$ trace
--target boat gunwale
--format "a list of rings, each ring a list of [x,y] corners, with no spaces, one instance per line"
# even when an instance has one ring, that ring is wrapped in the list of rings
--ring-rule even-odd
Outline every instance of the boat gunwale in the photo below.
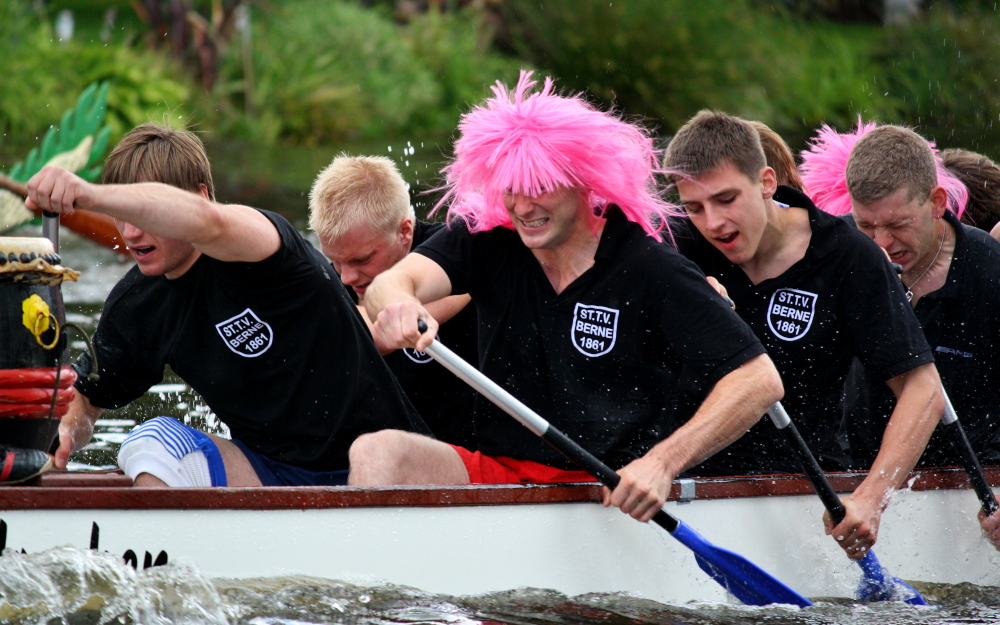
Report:
[[[433,486],[330,487],[176,488],[135,488],[120,471],[90,473],[76,472],[50,472],[31,485],[0,487],[0,511],[43,509],[236,509],[259,510],[373,507],[437,507],[599,502],[601,498],[600,486],[590,483]],[[674,482],[669,500],[682,501],[813,494],[812,485],[801,475],[774,475],[698,478]],[[910,491],[970,489],[967,475],[959,468],[915,469],[907,483]],[[837,492],[851,493],[865,477],[866,473],[830,473],[828,478]],[[999,466],[984,469],[992,486],[1000,485]]]

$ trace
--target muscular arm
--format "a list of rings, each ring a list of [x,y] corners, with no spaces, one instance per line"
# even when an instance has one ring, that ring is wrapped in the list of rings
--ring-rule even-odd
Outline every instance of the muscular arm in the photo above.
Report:
[[[928,363],[888,380],[887,383],[896,395],[897,401],[883,436],[880,450],[865,479],[844,502],[847,514],[841,523],[834,527],[826,516],[827,533],[833,534],[851,558],[859,560],[876,541],[881,514],[887,506],[894,490],[903,484],[920,457],[944,410],[944,403],[939,375],[933,363]]]
[[[261,212],[246,206],[220,204],[209,199],[205,190],[200,194],[190,192],[168,185],[154,182],[122,185],[93,185],[60,167],[45,167],[28,182],[28,207],[71,215],[77,209],[92,210],[128,223],[155,236],[188,242],[207,255],[222,261],[253,262],[262,260],[274,254],[280,247],[280,237],[274,225]]]
[[[104,409],[92,405],[87,397],[77,390],[67,412],[60,421],[58,432],[59,436],[59,446],[56,451],[54,464],[57,469],[65,469],[70,454],[88,443],[93,435],[94,424]]]
[[[462,295],[455,295],[446,297],[436,301],[426,303],[425,308],[430,315],[442,325],[455,316],[471,302],[471,297],[464,294]],[[374,322],[368,315],[367,310],[364,305],[359,305],[358,308],[368,327],[370,332],[374,333]],[[381,355],[385,355],[396,350],[387,346],[377,345]]]
[[[451,294],[451,282],[444,270],[435,262],[420,254],[410,254],[390,269],[380,274],[374,279],[366,292],[365,301],[368,315],[376,320],[372,330],[376,343],[382,349],[387,348],[392,350],[410,346],[422,352],[436,336],[439,323],[423,304],[437,301]],[[423,319],[428,325],[427,331],[422,334],[417,329],[417,319]]]
[[[673,480],[679,473],[698,464],[736,440],[760,419],[770,405],[782,398],[783,389],[779,374],[767,354],[761,354],[751,359],[719,380],[694,416],[669,437],[656,445],[644,456],[620,470],[621,482],[612,494],[605,489],[604,505],[616,505],[625,512],[642,521],[648,521],[664,503]]]

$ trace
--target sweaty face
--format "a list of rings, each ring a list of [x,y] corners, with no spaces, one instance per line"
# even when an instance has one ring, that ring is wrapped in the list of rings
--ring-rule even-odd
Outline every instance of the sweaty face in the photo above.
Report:
[[[191,267],[201,254],[191,243],[154,236],[124,221],[115,220],[116,225],[125,243],[136,262],[141,273],[147,276],[165,275],[169,280],[180,277]]]
[[[353,289],[359,298],[359,303],[363,303],[366,290],[375,277],[390,268],[410,251],[413,232],[412,221],[407,217],[396,233],[388,235],[365,225],[356,226],[341,237],[334,239],[320,238],[322,252],[330,259],[342,282]]]
[[[732,262],[737,266],[750,261],[757,252],[767,221],[765,200],[773,195],[773,188],[768,189],[759,181],[752,180],[729,161],[693,180],[679,180],[676,184],[681,203],[699,232]]]
[[[852,200],[853,213],[857,227],[887,252],[891,260],[902,265],[904,272],[908,272],[918,265],[925,265],[936,254],[940,244],[940,236],[935,227],[935,211],[933,193],[926,198],[916,197],[908,200],[909,188],[902,187],[883,198],[868,204],[862,204]]]
[[[534,197],[521,194],[508,193],[504,195],[504,204],[523,243],[530,249],[554,249],[578,236],[586,236],[591,233],[590,210],[586,200],[586,195],[581,190],[568,188],[559,188]]]

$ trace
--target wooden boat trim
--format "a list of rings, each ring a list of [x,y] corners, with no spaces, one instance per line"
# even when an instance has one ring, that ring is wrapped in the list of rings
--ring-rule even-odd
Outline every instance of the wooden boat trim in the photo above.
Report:
[[[52,472],[44,476],[35,485],[0,487],[0,510],[47,509],[295,509],[361,507],[433,507],[595,502],[600,500],[600,488],[593,484],[435,486],[351,487],[289,487],[192,489],[184,488],[152,489],[132,488],[128,478],[119,472],[95,473]],[[683,480],[673,485],[670,498],[674,500],[700,500],[776,496],[808,495],[813,491],[807,480],[797,475],[767,475]],[[915,470],[908,486],[914,491],[969,488],[968,479],[961,469]],[[837,492],[850,492],[865,478],[863,473],[830,474],[830,480]],[[992,467],[985,470],[991,485],[1000,485],[1000,467]]]

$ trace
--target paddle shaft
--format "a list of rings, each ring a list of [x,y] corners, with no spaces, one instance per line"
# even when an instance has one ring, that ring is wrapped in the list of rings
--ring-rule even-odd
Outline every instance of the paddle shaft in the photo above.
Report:
[[[946,430],[951,439],[952,445],[959,454],[965,471],[986,515],[991,516],[1000,508],[986,477],[976,454],[973,449],[961,424],[946,391],[942,390],[944,395],[945,407],[941,420],[943,429]]]
[[[130,256],[128,249],[121,238],[113,219],[107,215],[90,211],[78,211],[71,215],[61,217],[62,225],[102,246],[117,252],[125,256]],[[58,254],[58,227],[60,220],[58,214],[54,220],[50,219],[50,213],[44,213],[43,218],[43,234],[54,242]],[[16,194],[23,198],[27,198],[28,193],[27,186],[0,173],[0,189],[4,189]],[[54,239],[48,235],[49,229],[53,229],[56,234]]]
[[[620,476],[596,457],[552,425],[504,389],[495,383],[448,348],[436,340],[425,351],[452,372],[550,445],[610,489],[614,489],[620,481]],[[678,527],[678,520],[661,508],[652,519],[672,534]],[[421,320],[420,326],[424,332],[426,327]]]
[[[846,510],[820,466],[818,462],[780,402],[776,402],[768,410],[768,414],[775,426],[786,436],[806,475],[829,513],[835,525],[840,523],[846,515]]]

